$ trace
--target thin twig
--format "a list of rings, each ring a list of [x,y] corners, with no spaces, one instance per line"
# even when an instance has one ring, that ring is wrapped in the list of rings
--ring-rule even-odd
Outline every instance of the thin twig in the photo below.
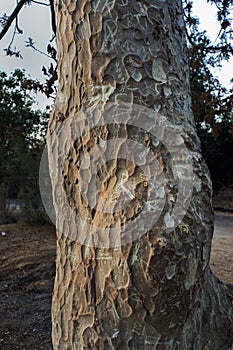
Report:
[[[15,27],[17,26],[15,26],[11,41],[10,42],[8,46],[8,49],[10,49],[15,37],[17,28]]]
[[[23,34],[23,30],[19,28],[18,20],[18,16],[16,16],[16,28],[19,34]]]
[[[51,58],[49,55],[42,51],[36,48],[33,43],[29,43],[25,42],[26,43],[26,47],[30,47],[31,48],[37,52],[49,58]]]

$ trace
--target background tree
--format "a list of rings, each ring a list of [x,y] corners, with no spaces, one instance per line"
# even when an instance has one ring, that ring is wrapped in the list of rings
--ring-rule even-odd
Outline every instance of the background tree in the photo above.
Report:
[[[224,186],[230,188],[233,184],[232,179],[231,166],[233,159],[233,153],[232,149],[233,137],[232,131],[233,125],[233,98],[232,89],[228,90],[220,84],[218,78],[214,75],[213,70],[221,67],[222,62],[229,59],[232,55],[233,51],[232,44],[232,26],[231,11],[232,1],[211,1],[216,7],[217,11],[216,15],[219,23],[219,32],[217,38],[211,40],[208,36],[208,32],[199,30],[199,21],[192,11],[192,2],[185,1],[184,6],[188,40],[189,46],[189,56],[190,78],[192,97],[192,107],[197,127],[197,131],[202,143],[203,155],[210,170],[213,186],[215,193]]]
[[[20,200],[21,206],[21,214],[26,213],[26,219],[30,221],[36,218],[39,222],[43,215],[40,208],[41,204],[39,193],[38,178],[39,163],[45,142],[46,125],[48,120],[48,113],[37,110],[33,110],[33,105],[34,101],[31,94],[32,85],[30,79],[26,77],[25,73],[20,70],[16,70],[8,77],[5,72],[0,72],[0,133],[1,137],[0,154],[1,169],[0,170],[2,201],[2,217],[1,221],[5,221],[10,218],[10,214],[7,208],[6,201],[10,199]]]
[[[201,140],[203,155],[208,165],[213,183],[213,189],[216,192],[225,186],[230,188],[233,184],[231,167],[233,160],[233,153],[232,149],[233,139],[233,125],[232,94],[222,87],[210,72],[206,73],[200,60],[192,58],[192,63],[190,66],[190,77],[192,96],[192,107],[194,114],[198,134]]]

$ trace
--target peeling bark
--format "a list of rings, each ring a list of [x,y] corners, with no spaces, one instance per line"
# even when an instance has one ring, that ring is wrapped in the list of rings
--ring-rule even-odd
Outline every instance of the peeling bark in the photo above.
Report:
[[[161,229],[165,218],[165,211],[154,226],[140,238],[122,246],[103,248],[79,244],[76,239],[75,224],[62,222],[69,234],[64,235],[58,229],[56,273],[52,305],[53,337],[53,346],[55,350],[110,349],[127,349],[134,350],[153,349],[164,350],[168,349],[191,350],[195,349],[228,350],[233,342],[233,287],[219,281],[210,271],[209,262],[213,225],[213,211],[211,205],[211,183],[208,171],[200,152],[200,143],[197,137],[191,107],[186,43],[181,1],[143,0],[138,1],[116,0],[57,0],[55,4],[57,31],[59,83],[57,96],[48,131],[50,138],[67,121],[79,112],[100,102],[104,105],[109,101],[121,101],[147,107],[164,115],[173,126],[179,128],[192,161],[194,176],[192,200],[182,221],[171,233]],[[117,217],[110,213],[104,216],[99,211],[98,215],[88,206],[79,190],[80,171],[78,166],[81,156],[104,140],[110,139],[115,131],[114,126],[103,126],[85,135],[80,142],[73,142],[67,134],[67,156],[63,164],[63,186],[71,208],[90,220],[92,225],[109,227],[115,222],[124,222],[136,215],[146,192],[144,181],[137,181],[137,203],[132,201],[122,216]],[[126,169],[130,176],[137,177],[137,168],[133,162],[116,162],[107,163],[101,179],[102,192],[105,199],[109,196],[119,176],[119,171]],[[146,133],[129,127],[125,124],[119,128],[117,136],[132,138],[135,131],[142,144],[153,143]],[[164,149],[158,146],[158,159],[167,176],[171,176],[170,159],[163,159]],[[177,194],[175,186],[166,190],[166,208],[173,205],[172,199]],[[54,194],[60,180],[54,167],[51,171]],[[87,191],[91,189],[91,174],[87,165],[85,176]],[[62,203],[56,205],[57,218],[61,221],[64,208]],[[53,142],[49,149],[50,162],[57,147]]]

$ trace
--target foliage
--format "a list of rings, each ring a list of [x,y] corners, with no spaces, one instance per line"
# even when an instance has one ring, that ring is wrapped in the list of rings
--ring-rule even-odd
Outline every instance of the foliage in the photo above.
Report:
[[[24,71],[16,70],[8,77],[5,72],[0,72],[0,135],[1,139],[0,150],[0,159],[1,165],[0,172],[2,195],[1,201],[9,199],[21,200],[21,206],[25,208],[25,203],[31,207],[33,203],[35,211],[41,212],[41,202],[39,197],[38,178],[38,171],[39,163],[45,141],[44,139],[48,117],[48,113],[43,113],[40,111],[33,111],[33,105],[34,101],[28,88],[27,81]]]
[[[189,46],[189,56],[190,78],[193,110],[198,133],[202,143],[202,147],[203,155],[209,167],[213,183],[214,192],[217,192],[222,186],[233,186],[233,180],[231,172],[233,160],[233,89],[228,90],[220,84],[219,80],[214,76],[213,71],[215,67],[221,67],[223,60],[228,60],[233,54],[232,38],[233,32],[231,25],[231,8],[233,1],[226,0],[222,1],[218,0],[212,0],[211,3],[216,6],[217,18],[219,25],[219,32],[217,38],[212,42],[205,31],[199,31],[199,21],[192,12],[192,7],[193,3],[190,1],[184,1],[184,6],[187,29],[187,35]]]
[[[211,175],[215,192],[224,187],[232,187],[233,183],[232,175],[233,163],[233,113],[229,114],[225,114],[221,121],[214,123],[212,128],[209,123],[204,127],[199,127],[199,136],[202,142],[202,147],[203,155],[207,161],[208,165]]]
[[[50,64],[50,67],[43,67],[42,71],[45,76],[45,81],[43,84],[37,80],[30,79],[30,83],[31,87],[34,91],[39,91],[43,93],[48,97],[55,98],[57,75],[57,52],[55,47],[51,43],[54,39],[56,35],[56,25],[54,7],[54,0],[45,1],[27,0],[20,0],[16,2],[15,8],[9,17],[5,12],[0,17],[0,26],[3,28],[0,31],[0,40],[3,38],[11,27],[14,22],[12,37],[8,45],[4,50],[6,55],[11,57],[12,56],[18,58],[23,58],[21,51],[17,47],[13,45],[14,43],[15,36],[19,34],[24,34],[23,30],[19,26],[19,14],[24,7],[31,6],[34,4],[46,6],[50,8],[51,16],[51,28],[54,34],[47,46],[47,52],[43,52],[36,47],[34,40],[30,36],[25,42],[25,46],[29,47],[43,55],[47,56],[54,62]]]
[[[233,124],[232,91],[229,92],[219,84],[219,82],[209,71],[207,80],[206,72],[199,60],[197,61],[190,68],[190,77],[192,97],[192,105],[198,133],[201,140],[203,154],[211,173],[214,191],[216,192],[223,186],[231,186],[233,182],[231,171],[233,163]]]

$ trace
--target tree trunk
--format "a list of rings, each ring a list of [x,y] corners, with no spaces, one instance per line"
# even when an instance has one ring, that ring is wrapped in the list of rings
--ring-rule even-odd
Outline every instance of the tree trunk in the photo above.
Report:
[[[191,106],[185,33],[181,0],[91,0],[57,0],[56,4],[59,86],[56,100],[48,131],[48,142],[50,169],[58,229],[56,273],[52,305],[53,347],[60,350],[103,349],[159,350],[174,349],[191,350],[195,349],[228,350],[233,342],[233,287],[220,282],[211,272],[209,266],[210,249],[213,230],[213,213],[211,205],[211,183],[208,171],[200,153],[200,144],[196,134]],[[153,205],[148,211],[150,215],[144,217],[144,211],[150,201]],[[157,198],[152,196],[152,181],[156,188]],[[175,211],[175,203],[179,200],[179,210]],[[185,172],[190,166],[193,173]],[[151,154],[151,162],[146,150]]]

